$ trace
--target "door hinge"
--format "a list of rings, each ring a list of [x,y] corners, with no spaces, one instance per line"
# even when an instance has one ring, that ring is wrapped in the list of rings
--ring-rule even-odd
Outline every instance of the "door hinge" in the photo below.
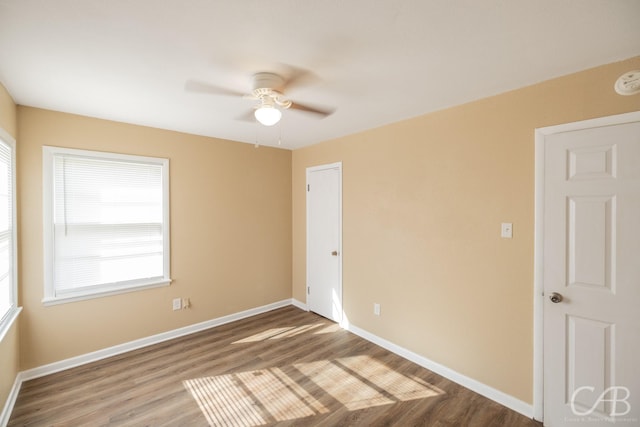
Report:
[[[307,294],[310,295],[310,286],[307,286]]]
[[[310,186],[308,183],[307,188],[308,193],[310,190]]]

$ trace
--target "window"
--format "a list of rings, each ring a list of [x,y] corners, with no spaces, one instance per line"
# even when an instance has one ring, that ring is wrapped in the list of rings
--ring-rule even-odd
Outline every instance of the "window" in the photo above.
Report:
[[[16,252],[15,199],[15,161],[14,152],[15,142],[9,134],[0,129],[0,341],[19,311],[17,307]]]
[[[155,158],[48,147],[43,147],[45,275],[45,303],[63,302],[155,286],[170,284],[169,261],[169,219],[168,160]]]

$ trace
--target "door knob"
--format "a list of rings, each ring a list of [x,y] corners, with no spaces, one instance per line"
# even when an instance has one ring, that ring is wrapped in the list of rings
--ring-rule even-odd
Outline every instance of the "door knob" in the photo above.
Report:
[[[335,251],[335,250],[331,252],[331,255],[334,256],[338,256],[338,251]]]
[[[554,292],[550,295],[550,299],[552,303],[559,303],[563,301],[563,297],[561,294]]]

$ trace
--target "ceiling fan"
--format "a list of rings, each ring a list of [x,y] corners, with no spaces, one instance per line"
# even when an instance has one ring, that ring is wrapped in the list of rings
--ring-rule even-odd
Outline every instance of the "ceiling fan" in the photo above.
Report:
[[[253,116],[260,123],[266,126],[272,126],[279,122],[282,116],[282,110],[290,109],[312,114],[319,118],[323,118],[333,113],[334,110],[309,106],[292,101],[284,96],[284,89],[299,83],[308,73],[301,70],[297,70],[287,81],[280,75],[269,72],[260,72],[253,75],[253,89],[249,94],[245,94],[231,90],[192,80],[186,81],[185,90],[203,93],[210,93],[219,95],[240,96],[245,99],[258,101],[254,106]]]

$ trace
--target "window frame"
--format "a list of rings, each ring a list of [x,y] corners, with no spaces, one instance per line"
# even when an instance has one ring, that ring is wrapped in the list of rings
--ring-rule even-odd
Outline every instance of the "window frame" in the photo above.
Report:
[[[0,127],[0,142],[6,144],[9,148],[11,152],[10,160],[11,164],[11,201],[12,206],[11,213],[12,217],[11,226],[11,243],[10,247],[12,261],[10,265],[11,283],[9,288],[10,292],[10,308],[4,313],[0,313],[0,343],[17,318],[21,310],[18,304],[18,261],[17,238],[17,205],[16,182],[16,141],[10,134]]]
[[[44,297],[42,301],[44,305],[51,305],[96,298],[164,286],[169,286],[171,282],[170,267],[170,213],[169,160],[165,158],[87,150],[48,146],[43,146],[43,206],[44,276]],[[138,280],[134,283],[126,283],[102,285],[93,289],[89,287],[83,287],[74,292],[67,291],[60,293],[56,292],[54,280],[55,263],[54,238],[54,158],[58,155],[66,155],[91,159],[121,161],[142,164],[152,164],[161,166],[163,200],[162,205],[163,265],[163,277],[146,280]]]

